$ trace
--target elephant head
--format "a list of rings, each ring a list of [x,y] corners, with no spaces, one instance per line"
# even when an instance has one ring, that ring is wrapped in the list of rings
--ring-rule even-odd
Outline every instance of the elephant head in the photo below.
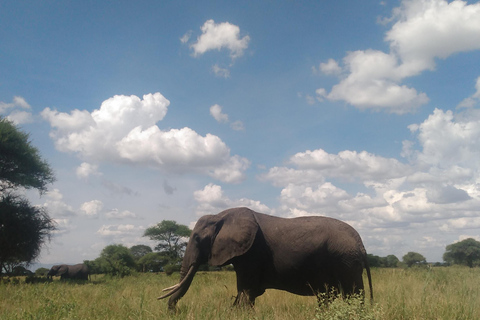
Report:
[[[50,278],[53,276],[60,276],[64,274],[68,271],[68,266],[66,265],[54,265],[49,271],[47,275],[47,279],[49,276]]]
[[[181,277],[179,283],[162,291],[170,291],[157,299],[162,299],[170,296],[168,304],[170,309],[174,309],[177,302],[187,291],[199,266],[207,262],[211,265],[218,266],[229,264],[232,259],[246,253],[253,245],[259,227],[255,217],[249,209],[241,210],[237,209],[235,210],[227,210],[217,215],[207,215],[200,218],[196,224],[190,237],[185,253],[180,273]]]

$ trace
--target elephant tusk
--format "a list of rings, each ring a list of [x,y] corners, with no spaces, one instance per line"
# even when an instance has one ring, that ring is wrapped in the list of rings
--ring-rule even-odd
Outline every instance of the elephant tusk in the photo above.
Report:
[[[186,275],[182,280],[181,282],[173,286],[164,289],[161,291],[171,291],[157,298],[159,300],[163,299],[172,295],[179,290],[186,281],[191,277],[194,272],[195,274],[195,269],[193,265],[191,265]]]
[[[175,287],[177,287],[181,284],[176,284],[170,287],[166,288],[165,287],[162,291],[164,292],[166,291],[170,291],[172,290],[177,288]]]

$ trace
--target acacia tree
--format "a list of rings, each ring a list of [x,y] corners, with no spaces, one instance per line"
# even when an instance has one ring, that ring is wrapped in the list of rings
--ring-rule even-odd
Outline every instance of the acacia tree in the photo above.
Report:
[[[446,251],[443,256],[444,261],[450,264],[455,264],[466,265],[472,268],[472,267],[480,265],[480,242],[472,238],[469,238],[462,241],[448,245],[447,244]]]
[[[190,235],[191,231],[187,226],[178,224],[174,221],[168,220],[164,220],[155,226],[146,229],[143,236],[148,237],[152,240],[159,241],[155,248],[169,263],[174,265],[179,264],[183,256],[183,254],[187,244],[187,239]]]
[[[0,117],[0,275],[4,272],[11,272],[13,268],[22,264],[27,265],[37,257],[40,252],[41,247],[50,237],[51,232],[55,229],[54,223],[45,209],[33,206],[23,197],[15,193],[19,188],[36,189],[41,193],[45,192],[48,184],[54,181],[53,172],[47,162],[41,158],[38,149],[31,145],[28,134],[21,132],[12,122]]]
[[[422,255],[420,253],[414,252],[408,252],[407,254],[403,256],[403,262],[409,267],[411,267],[415,265],[425,264],[426,262],[426,258]]]

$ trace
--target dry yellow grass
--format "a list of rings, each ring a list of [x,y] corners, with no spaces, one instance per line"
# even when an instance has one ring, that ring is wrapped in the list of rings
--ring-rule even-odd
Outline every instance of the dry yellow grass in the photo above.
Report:
[[[231,272],[214,272],[197,274],[190,289],[178,305],[178,312],[174,315],[168,312],[166,301],[157,301],[156,297],[160,295],[162,288],[172,285],[178,281],[178,275],[171,276],[148,274],[141,274],[121,279],[111,279],[99,277],[85,284],[55,282],[30,284],[0,284],[0,319],[178,319],[373,319],[480,319],[480,269],[451,267],[447,268],[417,269],[379,269],[372,272],[375,299],[373,304],[368,303],[362,304],[359,299],[348,301],[337,300],[327,306],[319,307],[314,297],[303,297],[276,290],[269,290],[262,296],[258,298],[254,309],[231,308],[236,291],[235,274]]]

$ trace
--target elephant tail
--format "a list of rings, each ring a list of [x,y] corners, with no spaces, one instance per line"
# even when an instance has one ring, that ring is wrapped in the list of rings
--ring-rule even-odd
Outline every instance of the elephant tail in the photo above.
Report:
[[[369,281],[370,297],[372,303],[373,301],[373,289],[371,275],[370,268],[367,257],[365,254],[365,268],[367,273],[368,283]]]

